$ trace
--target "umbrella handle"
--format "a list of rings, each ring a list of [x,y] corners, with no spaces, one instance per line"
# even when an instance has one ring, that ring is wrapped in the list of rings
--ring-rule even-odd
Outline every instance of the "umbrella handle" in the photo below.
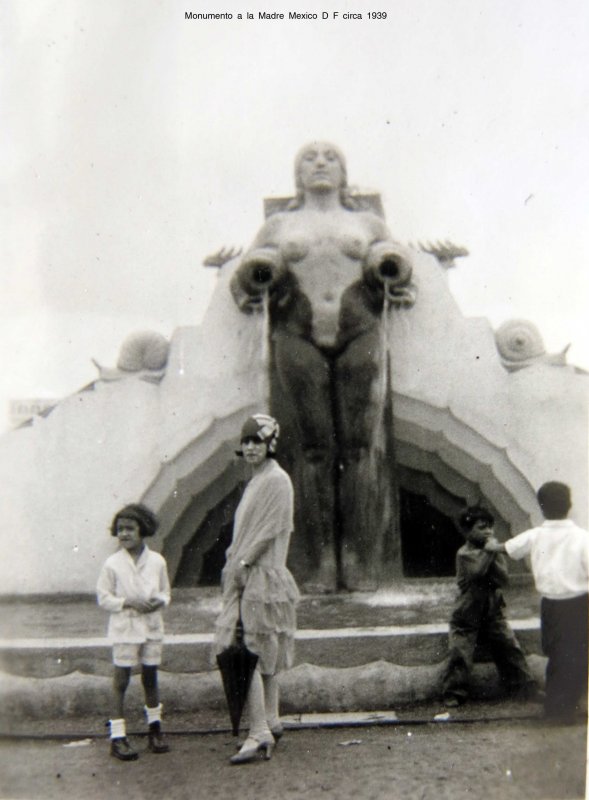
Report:
[[[238,595],[238,616],[235,629],[235,639],[237,644],[240,644],[244,642],[244,628],[241,611],[241,603],[243,595],[243,587]]]

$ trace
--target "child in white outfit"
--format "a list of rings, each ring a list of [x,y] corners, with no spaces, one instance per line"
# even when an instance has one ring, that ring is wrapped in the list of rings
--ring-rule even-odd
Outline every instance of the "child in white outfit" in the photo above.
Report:
[[[577,710],[586,710],[587,695],[588,659],[589,533],[567,518],[571,505],[570,491],[567,485],[557,482],[542,484],[536,496],[545,519],[541,526],[525,531],[502,544],[487,542],[485,550],[504,552],[516,560],[529,555],[536,588],[542,596],[541,611],[542,647],[547,658],[546,679],[545,717],[551,721],[567,724],[574,723]]]
[[[156,516],[142,504],[129,504],[116,514],[111,525],[111,534],[119,540],[119,550],[107,559],[100,573],[97,586],[98,604],[109,612],[108,636],[113,645],[114,679],[113,687],[114,691],[113,715],[110,721],[111,755],[123,761],[137,760],[138,754],[127,741],[124,714],[124,696],[130,680],[131,668],[141,662],[142,668],[142,682],[145,694],[145,710],[149,727],[149,749],[155,753],[168,752],[169,748],[161,733],[161,711],[157,675],[157,670],[161,660],[164,629],[161,609],[170,603],[170,586],[165,559],[158,553],[149,550],[144,540],[155,534],[158,524]]]

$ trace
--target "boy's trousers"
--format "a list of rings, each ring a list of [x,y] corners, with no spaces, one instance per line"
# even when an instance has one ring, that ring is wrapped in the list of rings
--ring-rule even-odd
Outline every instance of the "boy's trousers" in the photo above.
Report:
[[[546,687],[545,710],[548,716],[570,716],[575,710],[578,702],[586,703],[588,674],[588,595],[562,600],[541,599],[542,650],[548,658],[546,672]]]
[[[528,667],[525,656],[516,638],[503,613],[504,602],[502,594],[499,590],[484,591],[478,588],[465,590],[461,596],[450,621],[448,658],[442,676],[443,696],[453,696],[461,700],[466,700],[477,644],[485,647],[496,665],[501,680],[506,690],[511,693],[524,692],[535,685],[535,681]]]

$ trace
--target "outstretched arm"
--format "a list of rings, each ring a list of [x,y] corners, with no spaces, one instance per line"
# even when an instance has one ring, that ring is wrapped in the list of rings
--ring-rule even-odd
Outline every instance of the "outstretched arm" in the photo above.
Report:
[[[506,549],[504,544],[499,542],[495,539],[489,539],[484,546],[484,550],[489,553],[498,553],[503,554],[507,553]]]

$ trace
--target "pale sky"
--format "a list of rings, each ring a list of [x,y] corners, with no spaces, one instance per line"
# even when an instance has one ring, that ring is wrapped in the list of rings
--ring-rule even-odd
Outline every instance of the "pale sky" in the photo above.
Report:
[[[571,344],[569,362],[589,369],[589,338],[586,331],[589,247],[587,236],[589,169],[588,4],[583,0],[385,0],[377,8],[387,12],[387,20],[368,20],[366,0],[324,0],[320,9],[343,16],[325,21],[258,20],[258,11],[320,10],[282,2],[175,0],[6,0],[0,5],[2,138],[0,152],[3,191],[1,240],[0,353],[4,364],[0,386],[0,431],[10,397],[59,397],[78,390],[97,376],[91,358],[113,366],[122,340],[136,329],[155,329],[169,337],[177,326],[199,324],[214,286],[215,271],[201,267],[203,258],[223,245],[248,246],[262,222],[262,198],[293,193],[293,156],[306,141],[325,138],[340,146],[346,157],[350,184],[380,191],[392,236],[405,243],[449,238],[471,250],[449,278],[452,290],[465,316],[486,316],[494,327],[517,316],[537,324],[551,353]],[[184,11],[234,13],[233,21],[185,21]],[[343,20],[345,11],[363,13],[363,20]],[[250,10],[257,19],[234,19]]]

